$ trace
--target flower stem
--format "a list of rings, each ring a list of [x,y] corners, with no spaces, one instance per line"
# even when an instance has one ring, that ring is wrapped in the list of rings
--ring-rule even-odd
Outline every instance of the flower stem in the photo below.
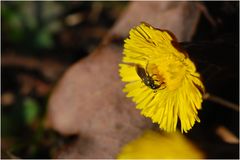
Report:
[[[235,111],[239,112],[239,106],[222,98],[211,94],[210,93],[206,93],[203,98],[206,100],[208,100],[219,104],[223,106],[234,110]]]

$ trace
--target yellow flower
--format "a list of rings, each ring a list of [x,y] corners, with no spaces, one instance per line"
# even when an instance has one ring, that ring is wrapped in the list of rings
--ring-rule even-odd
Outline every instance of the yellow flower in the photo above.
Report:
[[[202,96],[204,91],[204,87],[200,79],[200,74],[196,72],[196,68],[193,62],[189,58],[187,53],[180,48],[174,35],[168,31],[154,28],[146,23],[143,23],[130,31],[130,37],[125,40],[123,62],[125,63],[120,64],[120,76],[122,77],[122,81],[128,82],[123,90],[123,91],[128,93],[126,97],[132,97],[132,100],[137,104],[136,108],[142,110],[141,113],[145,116],[151,118],[154,123],[157,122],[160,128],[168,132],[172,132],[176,130],[177,123],[179,117],[181,124],[181,131],[186,132],[193,127],[195,121],[201,122],[197,115],[200,108],[201,110]]]
[[[179,132],[172,133],[166,134],[162,134],[158,132],[154,131],[148,130],[140,137],[134,140],[128,144],[124,146],[123,147],[121,151],[116,158],[121,159],[161,159],[165,158],[172,159],[176,158],[177,159],[202,159],[204,158],[204,154]]]

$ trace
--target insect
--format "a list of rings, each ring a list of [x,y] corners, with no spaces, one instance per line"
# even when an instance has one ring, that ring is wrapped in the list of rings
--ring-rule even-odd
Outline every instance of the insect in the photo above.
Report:
[[[145,85],[154,90],[155,90],[161,87],[161,85],[165,82],[159,83],[161,84],[157,84],[154,82],[159,80],[154,80],[153,77],[155,75],[150,76],[148,72],[144,68],[139,65],[136,65],[136,71],[139,77],[141,78]],[[162,89],[164,89],[163,87]]]

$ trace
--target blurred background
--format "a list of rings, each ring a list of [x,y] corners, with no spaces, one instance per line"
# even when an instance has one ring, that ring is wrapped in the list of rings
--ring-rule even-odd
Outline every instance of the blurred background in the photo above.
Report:
[[[47,130],[43,127],[43,120],[46,113],[46,109],[47,101],[52,89],[63,73],[69,66],[78,60],[86,56],[94,50],[119,16],[122,11],[128,2],[65,2],[1,2],[2,32],[2,48],[1,97],[1,115],[2,155],[15,156],[22,158],[50,158],[55,146],[62,143],[65,139],[53,131]]]
[[[87,56],[96,49],[129,4],[129,2],[76,2],[67,2],[1,2],[1,29],[2,39],[1,44],[2,48],[1,53],[1,150],[2,158],[54,158],[59,147],[74,141],[75,136],[64,136],[53,130],[45,127],[44,122],[46,115],[48,99],[55,85],[70,65]],[[239,2],[202,2],[208,12],[200,18],[191,42],[183,43],[184,47],[191,52],[201,53],[204,49],[211,53],[218,49],[219,56],[215,55],[207,58],[211,63],[206,63],[199,60],[199,66],[203,66],[204,73],[209,77],[213,70],[216,71],[216,65],[212,64],[228,65],[234,69],[232,73],[232,81],[222,81],[225,87],[221,91],[223,97],[232,102],[239,104],[238,66],[239,21]],[[199,115],[208,120],[210,126],[215,126],[215,124],[224,124],[235,136],[239,136],[239,119],[238,112],[226,109],[223,107],[220,109],[212,107]],[[228,144],[212,155],[219,155],[219,158],[238,158],[238,144]],[[218,87],[212,79],[207,85],[213,93],[219,93]],[[196,134],[191,132],[190,137],[195,138],[203,131],[201,130]],[[218,42],[226,44],[226,48],[220,48]],[[197,53],[195,59],[202,59]],[[198,47],[203,45],[206,47],[202,50]],[[125,37],[118,37],[121,41]],[[217,109],[220,113],[213,113]],[[220,77],[227,75],[221,73]],[[210,116],[215,114],[219,116]],[[230,55],[233,51],[234,55]],[[210,146],[214,148],[218,146]]]

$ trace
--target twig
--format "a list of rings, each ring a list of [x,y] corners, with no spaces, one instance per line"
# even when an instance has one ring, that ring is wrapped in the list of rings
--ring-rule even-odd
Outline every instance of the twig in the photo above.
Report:
[[[226,107],[234,110],[235,111],[239,112],[239,106],[233,103],[219,97],[208,93],[206,93],[203,98],[206,100],[208,100],[219,104]]]
[[[223,126],[219,126],[218,128],[217,126],[216,133],[217,135],[222,138],[222,140],[228,143],[233,144],[238,144],[239,142],[239,138],[235,135],[230,130]]]
[[[2,54],[1,59],[1,63],[2,67],[6,67],[13,66],[17,68],[26,68],[26,69],[39,71],[45,78],[51,81],[55,81],[63,72],[66,68],[68,64],[64,62],[60,63],[58,60],[43,58],[45,59],[39,59],[31,57],[26,56],[22,56],[19,54],[9,52],[5,52],[7,53]]]
[[[214,19],[210,14],[208,11],[208,10],[205,6],[205,5],[201,3],[197,3],[197,6],[198,8],[203,14],[212,26],[215,27],[217,26],[217,23]]]

